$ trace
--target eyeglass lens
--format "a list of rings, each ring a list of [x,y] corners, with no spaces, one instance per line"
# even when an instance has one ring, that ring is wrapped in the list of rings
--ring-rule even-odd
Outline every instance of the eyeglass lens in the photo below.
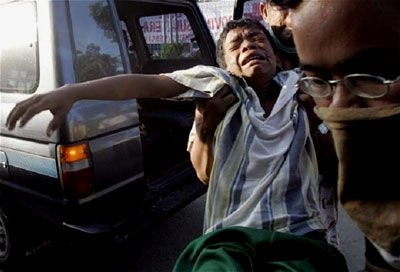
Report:
[[[378,77],[366,75],[350,75],[343,78],[343,83],[347,88],[351,92],[356,95],[367,98],[378,98],[383,96],[387,93],[388,89],[388,85],[384,84],[382,79]],[[326,81],[320,78],[316,77],[304,77],[299,82],[299,86],[302,91],[309,94],[314,97],[326,97],[330,95],[332,91],[332,86]]]
[[[347,88],[357,95],[361,97],[373,98],[377,98],[385,95],[388,89],[388,85],[384,84],[382,80],[376,77],[359,75],[360,76],[351,76],[345,77],[344,82]]]
[[[325,81],[319,78],[313,77],[307,77],[309,78],[304,78],[300,80],[299,85],[300,89],[304,92],[309,94],[314,97],[325,97],[330,95],[331,91],[329,84]]]

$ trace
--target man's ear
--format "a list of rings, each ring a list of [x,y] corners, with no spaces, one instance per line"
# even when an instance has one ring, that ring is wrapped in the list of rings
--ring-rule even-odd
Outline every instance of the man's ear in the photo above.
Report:
[[[275,54],[276,61],[277,71],[279,70],[280,71],[284,70],[283,67],[283,63],[282,63],[280,54]]]
[[[260,14],[261,14],[264,21],[267,21],[267,4],[265,2],[261,2],[259,6]]]

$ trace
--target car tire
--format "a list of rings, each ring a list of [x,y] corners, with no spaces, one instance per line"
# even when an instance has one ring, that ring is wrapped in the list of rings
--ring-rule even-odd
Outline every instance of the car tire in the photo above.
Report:
[[[0,266],[7,267],[12,267],[18,264],[20,259],[24,257],[26,252],[22,237],[17,233],[19,233],[18,229],[14,226],[10,220],[10,218],[6,216],[4,212],[0,208]]]

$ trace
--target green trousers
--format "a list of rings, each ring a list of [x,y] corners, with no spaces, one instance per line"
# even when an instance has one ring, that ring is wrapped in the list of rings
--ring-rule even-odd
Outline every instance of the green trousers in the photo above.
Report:
[[[348,271],[345,259],[341,253],[335,248],[331,246],[324,241],[316,240],[294,235],[271,231],[239,227],[229,227],[207,234],[196,239],[189,244],[179,257],[174,268],[174,272],[207,271],[241,271],[245,272],[258,271],[302,271],[306,272],[321,271],[333,271],[337,272]]]

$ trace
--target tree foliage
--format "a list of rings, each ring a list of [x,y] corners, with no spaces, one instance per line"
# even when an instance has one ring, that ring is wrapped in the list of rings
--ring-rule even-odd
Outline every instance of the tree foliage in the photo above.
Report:
[[[108,76],[114,75],[119,73],[118,68],[120,65],[119,59],[108,54],[101,54],[101,50],[100,46],[90,43],[86,48],[85,52],[79,51],[77,53],[78,57],[77,58],[79,70],[80,81],[86,81]]]
[[[161,58],[164,59],[175,59],[183,57],[185,46],[183,43],[179,43],[174,42],[170,43],[166,43],[162,44]]]
[[[102,29],[103,29],[105,36],[111,40],[111,41],[116,42],[117,40],[115,29],[113,27],[113,22],[109,9],[107,1],[103,0],[101,1],[90,4],[89,8],[90,10],[90,14],[96,22],[98,26]]]

